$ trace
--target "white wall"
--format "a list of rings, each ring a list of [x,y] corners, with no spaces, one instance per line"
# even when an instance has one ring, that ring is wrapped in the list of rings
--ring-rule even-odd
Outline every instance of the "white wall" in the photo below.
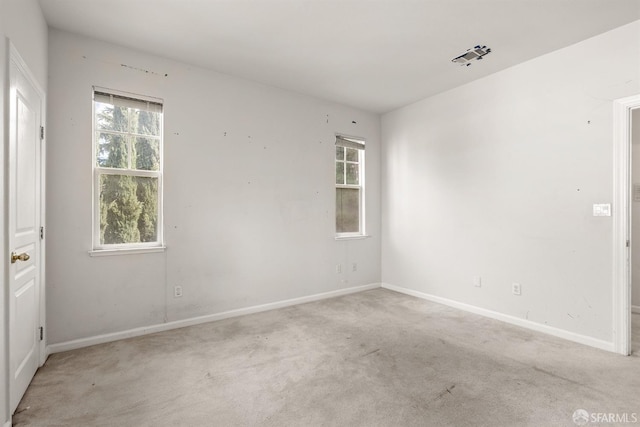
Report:
[[[48,303],[49,344],[198,316],[378,282],[380,277],[380,229],[379,116],[334,104],[63,32],[51,30],[50,47],[48,174]],[[167,248],[165,253],[90,258],[91,234],[91,96],[92,84],[165,99],[165,232]],[[372,237],[364,240],[334,241],[334,134],[338,132],[364,137],[367,143],[367,225]],[[345,267],[341,275],[336,274],[336,264],[350,265],[357,261],[357,273]],[[182,285],[184,297],[173,299],[173,286]]]
[[[632,305],[640,307],[640,201],[635,201],[632,196],[632,246]],[[632,110],[632,186],[640,185],[640,109]]]
[[[640,21],[614,30],[382,116],[383,231],[382,258],[382,282],[509,315],[603,341],[612,341],[612,218],[592,216],[592,204],[612,202],[612,100],[640,93]],[[511,282],[522,284],[522,296],[511,295]],[[473,287],[473,276],[482,276],[482,287]]]
[[[36,0],[0,0],[0,140],[2,144],[0,151],[0,163],[6,171],[5,156],[6,146],[8,139],[8,77],[7,72],[9,52],[6,45],[7,39],[11,41],[22,57],[42,88],[47,89],[47,26],[38,4]],[[3,285],[0,297],[0,341],[2,348],[0,352],[0,416],[0,424],[4,424],[10,421],[8,393],[8,379],[9,371],[7,334],[8,320],[8,287],[5,268],[6,262],[1,262],[0,267],[0,275]],[[0,259],[6,260],[9,252],[7,246],[5,231],[7,224],[7,210],[6,206],[4,172],[0,176],[0,201],[3,213],[0,228]]]
[[[47,83],[47,73],[48,47],[47,43],[48,31],[47,25],[37,0],[3,0],[3,22],[6,37],[9,37],[41,87],[46,93]]]

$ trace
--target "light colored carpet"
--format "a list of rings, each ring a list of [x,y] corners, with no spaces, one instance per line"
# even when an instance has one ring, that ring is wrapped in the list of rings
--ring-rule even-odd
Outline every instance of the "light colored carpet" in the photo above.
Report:
[[[640,414],[640,357],[623,357],[383,289],[361,293],[52,355],[37,373],[14,417],[14,426],[456,426],[575,426],[571,416],[578,408],[593,413]],[[634,315],[636,338],[639,327],[638,315]]]

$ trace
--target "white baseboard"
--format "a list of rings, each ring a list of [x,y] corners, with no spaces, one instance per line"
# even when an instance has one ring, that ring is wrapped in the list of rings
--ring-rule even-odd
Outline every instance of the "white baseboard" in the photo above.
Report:
[[[235,317],[267,311],[305,303],[327,299],[382,287],[380,283],[372,284],[336,290],[318,294],[296,298],[250,307],[227,311],[219,313],[153,325],[117,332],[52,344],[47,347],[47,353],[52,354],[119,340],[190,326]]]
[[[3,427],[12,427],[12,421],[10,420],[6,422],[3,425]]]
[[[632,313],[640,314],[640,306],[632,305]]]
[[[381,287],[405,294],[445,305],[458,309],[469,312],[529,329],[565,339],[582,344],[601,349],[613,352],[615,352],[614,343],[579,334],[509,315],[464,303],[400,287],[389,284],[383,283]]]

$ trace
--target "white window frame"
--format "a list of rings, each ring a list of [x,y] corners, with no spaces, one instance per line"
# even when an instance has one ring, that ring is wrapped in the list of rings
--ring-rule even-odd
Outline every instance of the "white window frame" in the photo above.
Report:
[[[365,139],[358,137],[349,136],[342,134],[335,134],[336,138],[335,147],[354,148],[358,150],[359,180],[359,184],[355,185],[346,183],[347,164],[354,163],[346,161],[346,151],[345,149],[344,171],[345,177],[344,184],[335,183],[335,171],[338,160],[336,159],[335,148],[333,153],[334,163],[334,182],[336,190],[341,188],[350,189],[359,189],[359,230],[356,232],[340,232],[336,231],[335,235],[336,239],[344,239],[361,238],[366,237],[365,192],[366,175],[365,172]],[[337,215],[338,206],[336,205],[334,211],[335,212],[334,219]]]
[[[164,139],[163,135],[164,107],[164,101],[158,98],[94,86],[92,92],[92,158],[93,180],[92,203],[92,248],[89,252],[91,256],[112,255],[131,253],[160,252],[165,249],[164,241],[163,204],[163,173],[164,155],[163,151]],[[95,93],[108,94],[116,97],[129,99],[133,102],[146,102],[162,105],[162,112],[160,116],[159,143],[159,169],[155,171],[132,169],[130,164],[128,169],[101,167],[97,165],[97,131],[95,104]],[[100,244],[100,179],[101,175],[117,175],[141,177],[152,177],[158,179],[158,197],[157,242],[145,242],[114,244]],[[108,131],[112,133],[118,133],[129,136],[149,137],[150,136],[128,132]],[[131,140],[129,137],[129,153],[131,153]],[[131,155],[128,160],[131,162]]]

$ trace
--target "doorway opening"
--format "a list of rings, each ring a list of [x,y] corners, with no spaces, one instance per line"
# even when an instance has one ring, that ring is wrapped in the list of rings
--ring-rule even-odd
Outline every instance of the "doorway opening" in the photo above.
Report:
[[[630,136],[631,158],[631,206],[630,210],[631,214],[631,256],[630,260],[631,278],[631,353],[640,354],[640,107],[630,110],[630,121],[631,131]]]
[[[632,233],[633,207],[635,195],[633,185],[633,179],[640,180],[640,176],[634,177],[632,173],[632,132],[634,111],[640,110],[640,94],[614,101],[614,169],[613,262],[613,336],[614,352],[629,356],[632,352],[632,289],[633,267],[633,238]],[[640,252],[640,233],[635,245],[636,252]],[[636,276],[640,279],[640,270]],[[640,193],[638,199],[640,205]]]

